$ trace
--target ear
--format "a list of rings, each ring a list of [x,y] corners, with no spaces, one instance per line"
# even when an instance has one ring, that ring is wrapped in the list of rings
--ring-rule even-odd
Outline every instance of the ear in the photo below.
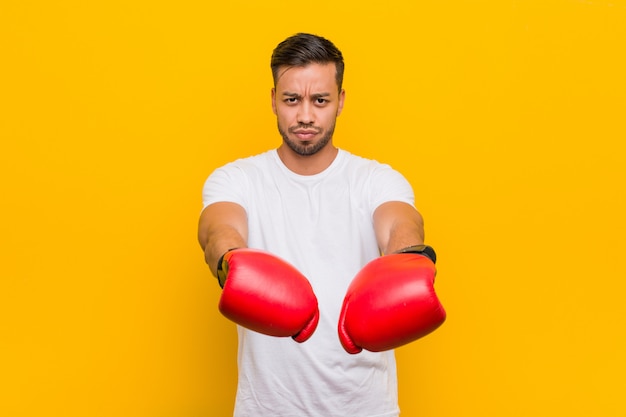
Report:
[[[345,91],[343,88],[339,94],[338,101],[337,117],[338,116],[341,114],[344,104],[345,98]]]
[[[272,87],[271,92],[272,110],[275,115],[277,115],[276,104],[276,91],[274,87],[273,89]]]

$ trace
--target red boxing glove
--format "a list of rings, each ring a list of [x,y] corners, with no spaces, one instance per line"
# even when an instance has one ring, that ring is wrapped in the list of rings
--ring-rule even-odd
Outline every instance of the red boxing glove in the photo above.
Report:
[[[223,286],[223,290],[219,304],[219,309],[224,316],[238,324],[254,331],[268,335],[282,337],[291,336],[296,342],[303,342],[310,338],[317,326],[319,318],[317,299],[307,278],[289,263],[267,252],[246,248],[231,250],[223,256],[218,267],[218,278]]]
[[[434,291],[435,266],[431,258],[417,253],[399,253],[380,257],[367,264],[355,277],[347,291],[340,316],[338,329],[340,341],[347,352],[353,354],[359,353],[363,349],[376,352],[392,349],[407,344],[432,332],[445,321],[446,314]]]

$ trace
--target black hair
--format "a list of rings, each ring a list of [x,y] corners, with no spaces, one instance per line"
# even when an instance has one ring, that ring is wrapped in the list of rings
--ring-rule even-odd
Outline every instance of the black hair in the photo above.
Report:
[[[341,51],[330,41],[320,36],[306,33],[299,33],[286,39],[277,45],[273,52],[271,59],[271,66],[274,83],[275,86],[278,78],[279,67],[303,67],[309,64],[314,63],[323,64],[334,63],[336,67],[336,81],[340,92],[342,87],[344,68],[344,63]]]

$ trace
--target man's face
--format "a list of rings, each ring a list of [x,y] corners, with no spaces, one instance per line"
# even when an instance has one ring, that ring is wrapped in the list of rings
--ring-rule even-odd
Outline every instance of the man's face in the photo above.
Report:
[[[343,90],[339,92],[335,77],[335,64],[317,64],[313,63],[303,67],[286,67],[280,69],[276,85],[272,92],[272,104],[273,110],[277,117],[279,131],[284,141],[292,151],[300,155],[313,155],[331,141],[335,126],[336,118],[342,110],[345,94]]]

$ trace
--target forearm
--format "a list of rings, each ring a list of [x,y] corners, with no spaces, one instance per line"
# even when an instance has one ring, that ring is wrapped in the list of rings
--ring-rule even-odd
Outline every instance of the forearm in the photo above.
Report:
[[[409,246],[424,244],[424,228],[422,216],[415,208],[408,204],[399,202],[390,202],[382,205],[378,208],[374,214],[374,225],[380,249],[382,253],[389,254]]]
[[[242,248],[247,246],[246,242],[236,230],[228,227],[224,227],[212,233],[208,234],[206,244],[204,247],[205,260],[211,271],[214,276],[218,276],[216,270],[219,259],[229,250],[237,248]]]
[[[238,205],[231,203],[217,203],[206,208],[201,214],[198,230],[198,240],[204,252],[205,260],[214,276],[217,276],[217,264],[222,255],[230,249],[247,247],[247,217],[245,211]]]
[[[412,221],[399,221],[394,224],[389,234],[389,239],[384,252],[388,254],[413,245],[420,245],[424,243],[424,232],[423,223],[420,215],[419,222],[417,218]]]

